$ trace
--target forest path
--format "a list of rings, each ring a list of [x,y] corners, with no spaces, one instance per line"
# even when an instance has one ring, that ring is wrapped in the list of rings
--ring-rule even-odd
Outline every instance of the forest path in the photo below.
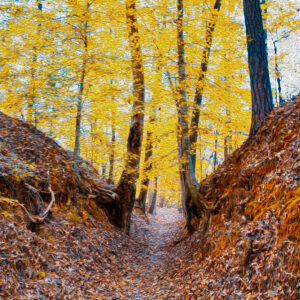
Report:
[[[126,262],[122,267],[119,274],[119,278],[124,281],[127,292],[131,299],[155,299],[161,295],[165,289],[171,288],[167,282],[166,286],[157,284],[163,277],[164,272],[166,271],[170,253],[175,241],[178,240],[183,233],[183,215],[179,213],[177,209],[157,208],[157,212],[154,216],[148,215],[149,223],[145,222],[141,216],[133,216],[133,221],[130,236],[133,242],[129,247],[130,255],[127,255]],[[156,286],[160,286],[159,290]]]

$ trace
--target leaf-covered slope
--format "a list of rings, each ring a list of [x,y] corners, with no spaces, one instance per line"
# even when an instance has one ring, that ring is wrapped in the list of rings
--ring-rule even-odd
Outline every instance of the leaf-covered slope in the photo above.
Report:
[[[291,103],[274,109],[259,129],[256,135],[230,156],[214,173],[201,183],[200,191],[204,198],[210,203],[211,213],[208,226],[204,226],[205,219],[201,220],[200,228],[189,238],[177,246],[172,253],[173,257],[167,268],[166,280],[172,280],[176,288],[168,293],[168,297],[185,297],[189,299],[204,299],[209,298],[224,299],[230,296],[235,299],[299,299],[300,237],[300,190],[299,186],[300,162],[300,95]]]
[[[295,230],[299,222],[299,211],[300,149],[300,95],[290,103],[274,109],[259,129],[256,135],[250,139],[239,149],[234,152],[214,173],[201,183],[200,191],[210,204],[215,215],[222,216],[223,222],[242,215],[251,220],[261,218],[267,211],[271,211],[277,217],[281,219],[281,235],[286,236],[292,234],[300,241],[300,232]]]
[[[36,197],[35,193],[29,186],[36,188],[40,193],[41,197],[46,199],[49,198],[48,188],[49,180],[51,180],[51,185],[56,197],[56,201],[67,202],[67,200],[75,200],[77,194],[81,194],[86,195],[93,192],[101,195],[99,188],[103,187],[104,183],[100,181],[96,170],[87,162],[81,159],[78,165],[78,172],[76,172],[71,154],[60,146],[53,140],[37,129],[33,126],[17,119],[9,117],[0,112],[0,193],[2,196],[11,197],[30,205],[34,208],[33,201]],[[48,171],[50,176],[47,175]]]

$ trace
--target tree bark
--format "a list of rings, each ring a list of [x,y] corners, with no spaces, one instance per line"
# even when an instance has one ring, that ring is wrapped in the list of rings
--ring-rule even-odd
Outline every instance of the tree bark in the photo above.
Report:
[[[194,108],[192,112],[191,125],[190,146],[191,150],[192,172],[195,173],[196,165],[196,147],[197,143],[199,122],[200,114],[200,107],[202,103],[203,94],[204,88],[204,84],[208,68],[208,63],[210,55],[212,45],[213,37],[213,32],[214,32],[218,15],[221,5],[221,0],[216,0],[214,5],[213,12],[211,19],[206,30],[204,41],[205,41],[205,44],[202,56],[200,71],[199,73],[194,100]]]
[[[279,100],[279,104],[281,104],[285,103],[282,97],[281,84],[281,76],[279,68],[278,59],[278,52],[277,48],[276,41],[273,41],[274,50],[275,62],[275,74],[277,83],[278,93]]]
[[[261,9],[259,0],[243,0],[247,39],[248,59],[252,99],[252,122],[250,132],[250,136],[254,135],[266,117],[273,108],[272,94],[271,89],[268,66],[267,55]]]
[[[75,143],[74,148],[73,157],[75,164],[75,166],[76,170],[77,161],[80,155],[80,143],[81,131],[82,111],[83,101],[84,89],[84,85],[86,74],[86,68],[88,52],[88,37],[87,35],[88,23],[85,19],[85,21],[83,21],[83,29],[82,38],[84,51],[83,56],[83,60],[81,70],[79,86],[79,92],[77,106],[76,120],[75,131]],[[89,3],[87,3],[87,11],[89,8]]]
[[[264,34],[264,38],[266,46],[267,48],[267,18],[266,20],[267,11],[266,0],[261,0],[261,4],[260,2],[261,5],[265,5],[263,17],[262,18],[263,22]]]
[[[115,150],[116,134],[115,127],[112,119],[111,128],[112,132],[111,143],[111,151],[109,161],[109,172],[108,183],[110,184],[114,184],[113,176],[114,174],[115,155]]]
[[[215,146],[214,155],[213,168],[214,172],[216,170],[217,162],[217,152],[218,142],[218,138],[216,138],[215,141]],[[218,134],[216,131],[216,135]]]
[[[37,67],[38,53],[35,45],[34,47],[33,45],[33,52],[32,63],[30,73],[31,77],[31,81],[30,90],[27,97],[28,97],[27,104],[26,121],[32,124],[34,123],[35,127],[37,127],[38,123],[35,105],[36,91],[36,77]],[[41,14],[42,12],[42,3],[38,0],[37,1],[37,7]],[[40,28],[41,24],[39,24],[38,27],[37,32],[38,37],[40,33]]]
[[[148,212],[153,215],[155,211],[157,198],[157,191],[158,183],[158,179],[159,178],[155,177],[154,184],[154,192],[150,207],[149,206],[149,210]]]
[[[152,134],[151,129],[147,131],[146,143],[145,150],[145,158],[143,172],[143,179],[141,183],[141,188],[139,196],[137,200],[137,201],[139,205],[142,209],[145,214],[146,210],[146,200],[148,191],[149,181],[150,183],[149,173],[152,169],[152,163],[151,159],[153,154],[153,149]],[[151,116],[149,121],[152,126],[154,124],[155,118]]]
[[[186,95],[185,84],[186,75],[185,72],[185,61],[184,57],[185,53],[184,48],[183,19],[183,0],[178,0],[177,5],[177,10],[178,14],[177,19],[177,40],[178,62],[178,74],[179,82],[175,97],[177,109],[178,117],[179,139],[178,143],[180,148],[179,150],[180,158],[180,171],[181,175],[180,177],[184,192],[184,207],[186,219],[186,225],[188,233],[191,234],[194,230],[191,224],[192,216],[196,214],[199,218],[199,210],[204,209],[203,203],[200,198],[198,191],[198,185],[195,174],[193,170],[190,152],[190,140],[189,131],[188,112]]]
[[[227,160],[228,156],[228,143],[227,136],[225,136],[224,139],[224,160]]]
[[[122,229],[125,233],[129,234],[131,215],[135,200],[136,188],[136,182],[140,160],[143,135],[144,117],[144,100],[145,96],[144,75],[140,42],[137,19],[136,6],[135,0],[126,0],[126,16],[131,56],[133,80],[133,94],[134,98],[133,103],[130,129],[127,144],[127,156],[124,169],[116,190],[120,197],[120,202],[116,211],[115,221],[116,225]]]

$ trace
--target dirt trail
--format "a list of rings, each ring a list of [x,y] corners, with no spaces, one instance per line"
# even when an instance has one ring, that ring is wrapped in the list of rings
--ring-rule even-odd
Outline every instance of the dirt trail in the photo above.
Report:
[[[168,283],[157,289],[158,281],[163,278],[163,274],[166,269],[170,251],[176,240],[180,238],[180,233],[182,233],[182,228],[183,218],[176,209],[158,208],[156,216],[149,216],[149,220],[148,224],[140,217],[135,216],[132,227],[131,236],[133,242],[130,246],[131,250],[131,255],[127,256],[127,262],[123,269],[119,275],[119,279],[125,281],[128,288],[127,292],[131,299],[158,299],[165,289],[171,289]]]

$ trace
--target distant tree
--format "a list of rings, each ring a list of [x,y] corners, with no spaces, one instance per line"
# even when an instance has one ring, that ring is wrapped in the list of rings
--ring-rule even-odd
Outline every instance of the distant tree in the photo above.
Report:
[[[82,22],[80,30],[80,35],[82,43],[83,48],[82,63],[80,72],[79,93],[78,92],[77,108],[76,119],[75,132],[74,157],[75,165],[80,153],[80,138],[81,134],[82,112],[83,100],[85,85],[84,87],[87,72],[86,68],[88,57],[88,22],[85,18]],[[86,16],[88,15],[89,11],[90,4],[89,1],[86,1]]]
[[[248,59],[251,86],[252,102],[252,120],[250,132],[250,136],[253,136],[265,118],[273,108],[273,104],[270,80],[269,75],[266,44],[265,41],[265,34],[263,26],[262,12],[259,0],[243,0],[247,39]]]
[[[148,212],[153,215],[155,212],[156,204],[157,200],[157,196],[158,180],[157,175],[154,180],[154,192],[152,197],[151,202],[149,209],[149,211]]]
[[[36,107],[35,109],[36,103],[36,93],[37,85],[36,80],[38,65],[37,61],[38,61],[37,41],[35,41],[33,48],[32,59],[30,71],[30,89],[27,95],[27,109],[26,118],[27,122],[33,123],[36,127],[38,122],[37,118]],[[42,13],[42,3],[38,0],[37,3],[37,7],[40,13]],[[41,35],[40,34],[40,28],[41,24],[38,24],[37,31],[37,36]]]

